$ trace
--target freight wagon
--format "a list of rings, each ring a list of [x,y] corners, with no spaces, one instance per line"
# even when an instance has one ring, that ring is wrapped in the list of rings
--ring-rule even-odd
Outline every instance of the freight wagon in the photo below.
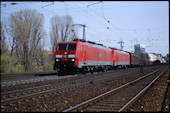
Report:
[[[139,66],[139,55],[129,52],[130,56],[130,67],[134,67]]]

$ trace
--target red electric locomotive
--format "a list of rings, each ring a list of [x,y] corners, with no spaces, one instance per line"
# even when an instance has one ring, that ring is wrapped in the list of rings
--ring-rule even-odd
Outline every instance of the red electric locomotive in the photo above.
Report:
[[[83,70],[84,71],[89,71],[93,72],[95,70],[113,69],[114,67],[115,69],[118,67],[125,68],[125,67],[130,65],[130,57],[129,53],[117,49],[109,48],[106,47],[101,44],[97,44],[93,42],[80,40],[77,40],[73,42],[58,42],[57,46],[56,47],[55,59],[54,70],[58,70],[59,73],[74,71],[75,72]]]
[[[111,48],[113,52],[113,65],[115,69],[120,68],[125,68],[130,66],[130,54],[129,53],[119,49]]]
[[[104,69],[108,69],[112,68],[113,64],[113,59],[112,61],[113,56],[112,51],[111,49],[104,46],[100,44],[97,44],[93,42],[87,41],[87,42],[80,40],[78,40],[74,42],[58,42],[57,46],[56,47],[55,59],[54,70],[58,70],[59,72],[70,71],[76,71],[81,70],[92,71],[96,69],[100,69],[98,70]]]

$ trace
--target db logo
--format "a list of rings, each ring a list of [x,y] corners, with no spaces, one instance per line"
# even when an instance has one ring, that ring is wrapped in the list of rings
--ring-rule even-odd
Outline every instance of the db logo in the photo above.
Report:
[[[67,55],[63,55],[63,58],[67,58]]]

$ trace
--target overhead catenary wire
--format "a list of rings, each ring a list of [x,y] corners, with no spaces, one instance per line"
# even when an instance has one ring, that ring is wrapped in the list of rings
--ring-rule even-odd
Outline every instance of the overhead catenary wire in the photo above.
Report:
[[[67,4],[64,2],[63,2],[65,7],[66,15],[68,16]]]
[[[80,8],[87,16],[92,17],[94,15],[88,14],[90,13],[86,10],[82,10],[84,9],[76,4],[73,5],[76,6]],[[93,22],[97,22],[96,21],[96,20],[101,22],[98,22],[106,27],[107,27],[107,26],[97,18],[93,18],[91,19],[88,19]],[[122,37],[121,34],[118,33],[110,29],[109,30],[115,34],[118,34],[119,37]],[[92,21],[92,19],[93,19],[95,21]],[[82,5],[84,5],[83,2]],[[86,5],[85,4],[85,6],[86,6]],[[88,27],[89,29],[89,26]]]
[[[95,11],[90,8],[89,9],[98,15],[98,16],[104,18],[100,15]],[[113,33],[117,33],[118,34],[118,33],[114,31],[109,27],[107,25],[107,29],[112,31]],[[103,19],[108,23],[110,23],[110,21],[108,20]],[[84,3],[80,2],[82,4],[87,7]],[[121,31],[117,26],[116,28],[120,31]],[[115,27],[112,23],[110,24],[114,27]],[[120,34],[119,35],[122,37],[121,35],[123,34]]]
[[[76,4],[74,5],[80,8],[87,16],[89,16],[89,17],[94,16],[89,14],[87,10],[84,10]],[[90,21],[95,22],[97,20],[97,21],[100,21],[100,20],[98,20],[98,18],[92,18],[94,21],[91,20],[90,18]],[[88,26],[87,28],[90,28],[91,30],[94,30],[94,29]],[[103,24],[103,22],[98,22],[101,23],[103,25],[106,26],[105,24]],[[98,32],[99,34],[103,34],[103,32]],[[106,33],[105,36],[106,36]],[[120,34],[119,34],[120,37]],[[97,30],[95,29],[95,30]],[[96,26],[97,27],[97,26]],[[115,32],[114,32],[115,33]]]
[[[115,8],[113,9],[117,8],[121,8],[134,7],[138,7],[143,6],[156,4],[160,4],[159,2],[151,1],[146,2],[148,3],[143,3],[142,0],[140,4],[140,2],[137,2],[137,5],[134,0],[134,2],[132,0],[131,2],[127,1],[128,2],[124,1],[126,2],[116,3],[116,0],[115,3],[114,1],[115,5],[111,5],[109,4],[104,6],[106,6],[105,9],[111,9]],[[96,5],[95,5],[92,7],[100,7]],[[104,1],[107,2],[111,2],[109,1]],[[131,4],[134,3],[136,4]]]
[[[105,18],[102,17],[104,16],[102,16],[92,9],[88,7],[88,9],[89,9],[98,15],[98,16],[103,18],[106,22],[110,24],[115,28],[120,31],[126,36],[128,35],[122,30],[111,22]],[[86,5],[82,3],[84,5],[87,7]],[[81,2],[80,1],[80,3],[81,3]],[[109,29],[110,29],[110,28],[109,27]]]
[[[43,10],[45,10],[53,14],[57,14],[55,13],[54,12],[47,9],[48,8],[43,8]],[[32,3],[33,6],[36,6],[42,8],[42,7],[36,5]],[[65,5],[66,12],[67,14],[67,9]],[[113,32],[115,32],[114,30]],[[120,33],[119,35],[121,35]],[[65,2],[64,1],[64,3],[65,3]],[[87,12],[86,11],[86,13],[87,13]],[[88,14],[89,14],[89,13],[88,12]],[[111,31],[112,31],[112,30],[111,29]],[[117,32],[117,34],[118,34],[118,33]]]
[[[47,10],[47,9],[42,9],[47,11],[53,14],[57,14],[53,12],[51,10]],[[120,30],[119,28],[116,29]],[[34,5],[33,3],[32,5]],[[22,3],[22,2],[21,2]],[[103,2],[102,3],[103,3]],[[29,4],[29,3],[28,3]],[[19,4],[18,5],[19,5]],[[22,4],[23,5],[23,4]],[[94,6],[93,6],[94,7]],[[87,12],[86,13],[87,13]]]
[[[67,5],[65,5],[65,10],[61,7],[55,7],[57,8],[55,9],[63,10],[62,12],[67,12],[66,10],[66,6],[68,11],[75,9],[75,12],[84,13],[84,18],[85,16],[89,21],[94,22],[96,22],[96,19],[98,23],[102,25],[97,25],[97,27],[103,25],[103,29],[104,31],[106,29],[104,28],[106,25],[106,28],[109,27],[108,32],[111,32],[122,38],[122,39],[126,37],[126,38],[128,37],[124,35],[128,35],[130,32],[127,33],[122,27],[120,29],[120,26],[117,27],[113,26],[116,24],[112,22],[108,23],[106,20],[105,23],[101,21],[103,17],[104,18],[109,20],[108,15],[105,15],[106,8],[107,9],[111,9],[119,7],[126,8],[124,7],[129,7],[133,5],[133,8],[135,5],[138,6],[143,6],[145,5],[141,3],[141,4],[127,4],[115,6],[113,5],[112,7],[110,4],[106,4],[101,2],[102,4],[100,5],[96,5],[98,4],[91,5],[95,8],[92,9],[90,5],[90,8],[95,11],[98,13],[98,17],[100,14],[100,18],[93,16],[95,15],[91,13],[92,11],[90,9],[86,10],[87,9],[87,5],[86,4],[86,9],[85,8],[80,6],[79,2],[75,2],[75,4],[72,4],[66,3]],[[59,12],[58,10],[50,10],[49,8],[55,6],[50,5],[52,6],[41,8],[45,5],[40,6],[39,5],[35,6],[32,6],[42,11],[45,11],[49,13],[47,14],[58,14],[57,11]],[[167,37],[166,32],[168,31],[163,32],[162,29],[156,29],[159,31],[156,33],[151,33],[150,37],[153,38],[161,37],[163,38]],[[139,38],[144,38],[147,36],[143,35],[147,33],[144,32],[145,29],[140,29],[137,28],[138,34],[137,32],[135,37],[139,39],[138,41],[143,41]],[[15,6],[20,6],[16,8],[13,6],[14,9],[21,8],[19,9],[25,8],[25,5],[27,5],[31,3],[32,2],[24,3],[21,2],[22,5],[18,4]],[[122,21],[122,25],[123,25],[127,28],[130,26],[125,26],[126,23],[121,20],[123,19],[118,16],[120,15],[114,15],[121,23]],[[101,33],[99,32],[103,30],[102,29],[100,30],[96,30],[98,31],[98,34],[96,35],[97,37],[99,33],[103,35],[103,37],[105,33],[107,36],[107,33],[105,32],[101,32]],[[102,12],[102,13],[99,14],[98,11],[96,11],[96,8],[100,8]],[[144,3],[150,5],[154,3],[152,2],[147,2],[149,3]],[[2,14],[9,13],[7,12],[1,11]],[[96,29],[90,26],[87,27],[89,28]],[[128,31],[132,31],[134,30],[128,29],[126,30]],[[142,36],[137,36],[140,32]],[[37,5],[33,3],[32,4],[30,7],[33,5]],[[87,16],[93,18],[90,18],[88,19]],[[5,15],[9,15],[11,14],[7,14]],[[153,28],[151,28],[152,30],[153,32]],[[126,33],[122,33],[122,31],[124,32]],[[45,25],[44,25],[45,27],[47,26]],[[143,32],[142,34],[142,30],[143,30]],[[78,6],[80,7],[75,7]],[[72,7],[74,8],[69,8]],[[47,16],[49,15],[44,15]],[[50,28],[49,25],[48,27]],[[90,29],[89,31],[91,32]],[[61,4],[63,4],[62,2]],[[56,6],[56,4],[54,5]],[[100,6],[102,5],[102,7]],[[10,7],[12,7],[11,5]],[[58,13],[60,14],[62,13]],[[113,25],[111,25],[112,23]],[[40,7],[37,7],[38,6]],[[106,7],[107,6],[109,7]]]
[[[54,0],[53,3],[43,6],[42,7],[42,8],[52,5],[54,5]]]

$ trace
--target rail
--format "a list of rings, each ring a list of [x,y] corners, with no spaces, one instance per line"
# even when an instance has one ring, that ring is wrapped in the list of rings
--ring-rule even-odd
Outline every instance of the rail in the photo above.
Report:
[[[148,85],[141,91],[133,98],[125,105],[117,112],[121,112],[124,111],[131,105],[139,98],[150,88],[153,83],[155,83],[155,81],[167,71],[167,69],[165,70],[159,75]]]
[[[143,76],[132,81],[125,84],[114,89],[100,95],[88,100],[77,105],[67,109],[62,112],[73,112],[86,106],[102,98],[103,97],[104,97],[121,89],[127,87],[127,86],[136,82],[144,78],[153,74],[154,73],[158,72],[158,71],[162,69],[159,69]]]

